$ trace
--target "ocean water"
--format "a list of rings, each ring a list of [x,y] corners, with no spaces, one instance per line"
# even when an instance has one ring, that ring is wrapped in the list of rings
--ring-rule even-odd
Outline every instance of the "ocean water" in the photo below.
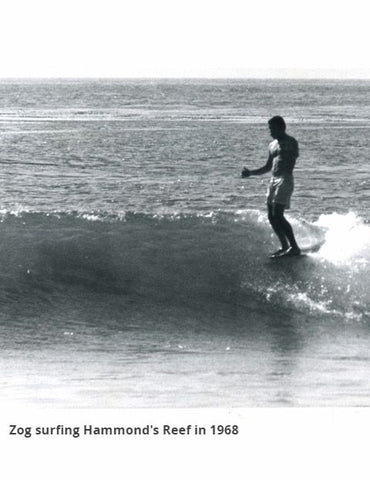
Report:
[[[370,241],[369,209],[370,189],[370,83],[366,81],[188,80],[1,80],[0,85],[0,232],[0,404],[58,407],[244,407],[267,406],[370,406],[370,291],[369,287]],[[265,164],[270,140],[266,121],[275,113],[285,116],[289,133],[298,138],[301,154],[295,170],[295,190],[288,215],[301,247],[323,244],[319,251],[298,259],[271,262],[267,255],[278,245],[265,216],[265,196],[269,175],[242,180],[239,173],[244,165],[254,168]]]

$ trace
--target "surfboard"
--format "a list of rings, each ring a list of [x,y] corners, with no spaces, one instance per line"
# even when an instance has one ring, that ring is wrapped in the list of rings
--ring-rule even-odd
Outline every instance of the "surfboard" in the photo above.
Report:
[[[282,259],[297,259],[307,257],[307,255],[311,253],[315,253],[319,251],[324,242],[321,242],[308,247],[301,248],[301,252],[300,255],[288,255],[272,256],[268,257],[273,260]]]
[[[301,253],[303,252],[301,251],[300,255],[284,255],[274,256],[272,255],[268,257],[272,260],[289,259],[297,259],[307,257],[307,253],[305,252]]]
[[[306,255],[310,253],[315,253],[319,251],[324,242],[322,242],[322,243],[314,245],[309,247],[301,248],[301,255]]]

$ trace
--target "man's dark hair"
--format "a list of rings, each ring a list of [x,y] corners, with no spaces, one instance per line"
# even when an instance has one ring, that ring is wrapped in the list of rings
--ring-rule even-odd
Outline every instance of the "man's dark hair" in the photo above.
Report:
[[[268,122],[269,125],[273,124],[279,127],[284,131],[286,130],[286,124],[284,119],[280,116],[273,116]]]

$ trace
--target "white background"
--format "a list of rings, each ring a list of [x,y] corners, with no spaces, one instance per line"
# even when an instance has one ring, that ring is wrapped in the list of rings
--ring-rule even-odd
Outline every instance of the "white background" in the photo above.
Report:
[[[302,2],[295,0],[134,0],[2,0],[0,10],[0,42],[1,50],[0,77],[231,77],[235,76],[330,77],[370,77],[369,50],[369,19],[366,0],[313,0]]]

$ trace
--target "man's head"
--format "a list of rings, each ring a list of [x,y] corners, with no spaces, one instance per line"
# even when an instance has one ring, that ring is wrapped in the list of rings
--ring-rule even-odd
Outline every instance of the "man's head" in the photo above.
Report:
[[[286,129],[286,125],[284,119],[280,116],[273,116],[268,122],[270,130],[271,136],[274,138],[278,138],[284,134]]]

